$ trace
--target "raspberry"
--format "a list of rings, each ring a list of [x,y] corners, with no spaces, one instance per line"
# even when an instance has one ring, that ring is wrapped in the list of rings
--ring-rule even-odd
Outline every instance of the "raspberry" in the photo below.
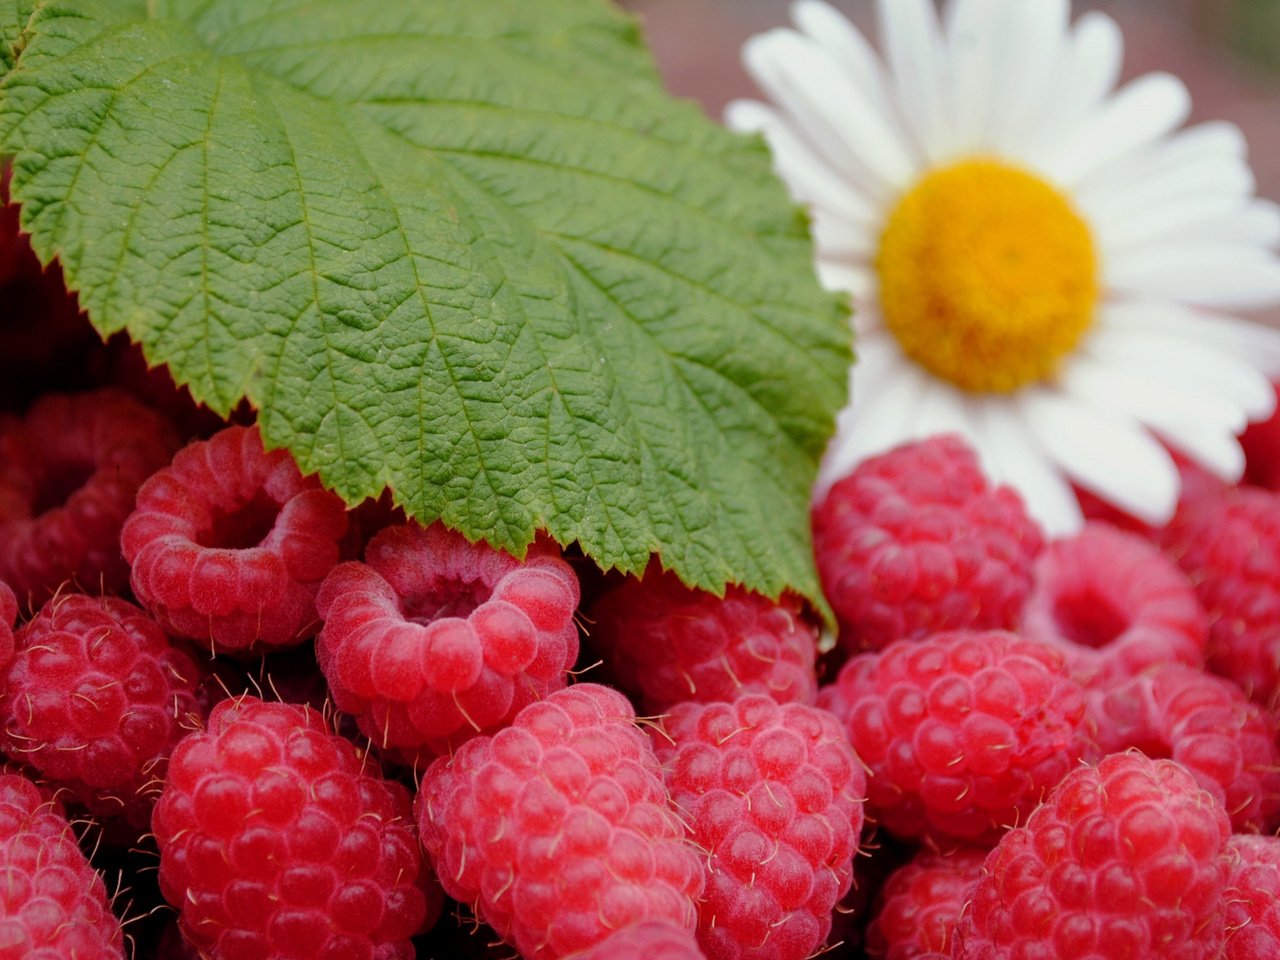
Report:
[[[18,616],[18,605],[17,600],[12,590],[4,581],[0,579],[0,676],[1,678],[14,656],[14,634],[13,630]]]
[[[317,642],[317,656],[339,709],[355,715],[363,732],[377,743],[412,755],[422,747],[424,755],[440,753],[476,732],[493,732],[530,704],[563,687],[578,652],[578,633],[573,617],[579,598],[576,576],[551,546],[534,546],[523,563],[482,543],[474,544],[439,524],[424,528],[415,523],[386,529],[375,536],[366,549],[366,563],[342,563],[327,577],[316,602],[324,624]]]
[[[974,849],[958,849],[945,854],[933,851],[922,851],[910,862],[893,873],[880,893],[866,936],[867,955],[874,960],[911,960],[932,953],[949,957],[958,921],[974,884],[980,876],[986,852]]]
[[[1250,424],[1239,439],[1245,454],[1246,462],[1243,482],[1274,491],[1280,490],[1280,405],[1268,419]],[[1278,404],[1280,403],[1280,383],[1273,383]]]
[[[572,955],[572,960],[704,960],[704,954],[699,950],[694,934],[686,929],[666,921],[643,921],[617,931],[593,947]]]
[[[1202,667],[1208,628],[1206,617],[1186,576],[1151,544],[1137,536],[1091,522],[1078,535],[1049,544],[1034,565],[1035,584],[1025,607],[1021,631],[1025,636],[1059,646],[1073,675],[1083,684],[1120,682],[1157,663],[1176,662]]]
[[[1227,941],[1222,960],[1273,960],[1280,955],[1280,841],[1271,836],[1235,835],[1228,842],[1226,857],[1228,864],[1228,883],[1226,895],[1227,924]]]
[[[1009,826],[1020,821],[1091,749],[1082,687],[1069,677],[1062,656],[1055,648],[1001,631],[956,631],[920,641],[898,641],[880,652],[858,655],[843,667],[835,683],[820,692],[819,705],[831,710],[847,728],[852,745],[872,774],[868,781],[868,815],[900,837],[927,837],[939,842],[992,842]]]
[[[194,945],[222,960],[313,958],[317,960],[407,960],[415,955],[409,940],[442,906],[415,836],[408,792],[367,772],[368,760],[353,744],[329,732],[321,716],[310,708],[245,697],[220,703],[211,714],[207,732],[187,736],[172,754],[168,779],[152,818],[160,853],[159,885],[166,899],[179,910],[182,932]]]
[[[17,775],[0,774],[0,957],[15,960],[109,960],[125,958],[120,924],[111,913],[103,880],[85,859],[64,816],[29,782]]]
[[[1169,758],[1185,766],[1202,787],[1226,807],[1235,830],[1271,830],[1280,812],[1280,750],[1277,746],[1277,720],[1249,701],[1235,684],[1179,664],[1166,664],[1104,691],[1091,692],[1088,698],[1100,748],[1107,753],[1136,747],[1152,758]]]
[[[189,657],[172,646],[160,627],[135,606],[117,598],[59,594],[16,634],[16,654],[0,698],[0,749],[32,767],[98,816],[120,818],[145,829],[155,795],[144,789],[162,778],[169,753],[195,720],[198,670]]]
[[[124,525],[121,542],[125,558],[132,566],[131,582],[135,595],[170,633],[211,646],[215,651],[242,653],[257,644],[269,647],[297,643],[317,626],[314,597],[320,583],[339,560],[337,544],[346,531],[345,505],[313,477],[304,478],[286,450],[264,451],[257,428],[232,426],[206,440],[191,443],[137,492],[137,508]]]
[[[696,920],[695,900],[702,891],[703,871],[696,849],[685,840],[685,828],[668,805],[661,768],[645,735],[635,726],[633,709],[621,694],[597,684],[576,684],[522,710],[510,725],[492,736],[478,736],[466,742],[450,757],[437,758],[426,771],[416,804],[423,841],[447,894],[467,904],[528,960],[553,960],[595,947],[614,931],[645,920],[667,921],[692,931]]]
[[[1157,957],[1173,960],[1217,960],[1225,939],[1223,896],[1228,875],[1223,855],[1230,832],[1226,811],[1200,788],[1180,765],[1133,752],[1108,756],[1097,766],[1074,769],[1022,826],[1009,831],[990,854],[957,929],[956,960],[1013,960],[1023,958],[1077,957],[1104,960]]]
[[[1043,536],[1014,491],[1006,486],[990,487],[969,447],[958,437],[945,435],[903,446],[868,460],[833,486],[812,514],[816,559],[825,593],[840,622],[842,646],[877,650],[900,638],[917,638],[942,630],[1014,627],[1031,585],[1031,562],[1042,547]]]
[[[748,694],[731,703],[678,704],[652,738],[675,806],[689,822],[691,839],[707,852],[707,890],[699,906],[698,940],[710,960],[804,960],[826,942],[836,902],[851,888],[852,864],[863,822],[861,804],[866,778],[837,721],[824,711],[802,704],[780,705],[765,695]]]
[[[1209,618],[1210,627],[1207,651],[1210,669],[1235,681],[1258,702],[1268,703],[1280,689],[1280,495],[1256,488],[1225,489],[1218,498],[1201,500],[1180,511],[1164,534],[1164,548],[1190,579]]]
[[[129,577],[119,543],[121,527],[131,510],[140,484],[168,461],[177,440],[166,420],[120,391],[106,389],[84,394],[49,394],[34,404],[23,419],[0,422],[0,575],[18,595],[35,607],[68,580],[88,590],[111,592],[125,586]]]
[[[799,600],[787,597],[777,602],[732,585],[723,598],[684,586],[674,574],[651,568],[641,580],[629,579],[603,597],[592,609],[592,636],[621,686],[633,693],[647,710],[658,713],[681,701],[709,702],[734,699],[746,693],[763,693],[780,702],[815,702],[817,686],[814,668],[818,638],[817,627],[804,619]]]

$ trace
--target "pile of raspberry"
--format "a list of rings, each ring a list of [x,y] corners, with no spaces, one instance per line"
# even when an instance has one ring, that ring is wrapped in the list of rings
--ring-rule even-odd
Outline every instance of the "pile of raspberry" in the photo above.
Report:
[[[519,556],[404,516],[393,496],[349,506],[263,438],[247,409],[225,421],[207,412],[124,342],[82,347],[68,335],[64,357],[77,372],[59,390],[7,376],[6,366],[40,369],[20,345],[0,358],[0,530],[0,957],[386,960],[465,957],[540,960],[1021,960],[1027,958],[1242,960],[1280,956],[1280,457],[1280,422],[1246,435],[1250,483],[1230,485],[1188,467],[1177,517],[1158,531],[1085,503],[1093,519],[1075,535],[1048,539],[1013,490],[992,482],[958,436],[931,437],[873,456],[824,492],[811,511],[815,558],[829,611],[730,585],[722,596],[689,588],[656,557],[639,577],[601,571],[544,537]],[[68,298],[28,257],[0,268],[0,300],[20,285]]]

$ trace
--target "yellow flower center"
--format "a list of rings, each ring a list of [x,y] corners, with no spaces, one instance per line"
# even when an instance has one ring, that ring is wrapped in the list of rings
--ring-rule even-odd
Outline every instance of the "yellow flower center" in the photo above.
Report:
[[[884,320],[908,355],[937,376],[969,391],[1010,392],[1052,374],[1061,358],[1073,349],[1091,321],[1098,293],[1097,264],[1091,231],[1062,194],[1039,177],[992,159],[971,159],[931,172],[918,182],[893,209],[881,239],[877,260]]]

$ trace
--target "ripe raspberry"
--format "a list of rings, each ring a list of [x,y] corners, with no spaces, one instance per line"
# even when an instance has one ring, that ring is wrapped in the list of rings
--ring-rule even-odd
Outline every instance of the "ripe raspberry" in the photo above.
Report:
[[[1034,564],[1035,582],[1024,612],[1021,631],[1026,637],[1050,643],[1062,650],[1072,674],[1083,684],[1112,684],[1134,676],[1154,664],[1177,662],[1202,667],[1208,628],[1206,617],[1186,576],[1151,544],[1140,537],[1092,522],[1075,536],[1050,543]]]
[[[880,652],[856,656],[843,667],[835,683],[820,692],[819,705],[833,711],[845,726],[855,750],[872,773],[868,781],[868,816],[902,838],[927,837],[939,842],[992,842],[1009,826],[1022,820],[1075,765],[1092,751],[1082,688],[1069,676],[1061,654],[1055,648],[1000,631],[956,631],[917,641],[898,641]]]
[[[973,886],[979,877],[987,851],[974,849],[958,849],[945,854],[926,850],[922,851],[910,862],[893,873],[880,893],[866,936],[866,953],[872,960],[911,960],[933,953],[949,957],[955,936],[955,929]]]
[[[467,904],[528,960],[552,960],[594,947],[614,931],[645,920],[662,920],[692,930],[696,921],[695,899],[702,893],[703,871],[696,849],[685,840],[685,828],[668,805],[659,764],[646,736],[635,726],[632,706],[616,691],[594,684],[577,684],[523,709],[510,726],[493,735],[472,738],[450,757],[436,759],[426,772],[416,804],[422,836],[446,893]]]
[[[1280,955],[1280,840],[1271,836],[1236,834],[1229,839],[1227,848],[1228,876],[1227,891],[1225,896],[1227,913],[1227,943],[1221,960],[1273,960]]]
[[[816,558],[825,593],[839,619],[842,645],[850,649],[879,649],[900,638],[917,638],[942,630],[1014,627],[1031,585],[1031,563],[1043,545],[1043,536],[1012,488],[990,487],[969,447],[958,437],[946,435],[900,447],[862,463],[853,473],[836,483],[812,514]]]
[[[257,428],[232,426],[206,440],[191,443],[137,492],[137,508],[124,525],[121,542],[125,558],[132,566],[131,582],[135,595],[171,633],[228,653],[243,653],[256,644],[268,647],[292,644],[306,637],[317,626],[314,596],[321,581],[339,560],[337,544],[346,531],[345,506],[337,496],[323,489],[314,477],[304,478],[286,450],[264,451]]]
[[[1225,935],[1223,898],[1227,876],[1224,852],[1230,832],[1227,814],[1180,765],[1133,752],[1108,756],[1097,766],[1074,769],[1022,826],[1008,831],[988,857],[957,930],[955,960],[1020,960],[1024,958],[1076,957],[1104,960],[1157,957],[1173,960],[1217,960]]]
[[[698,940],[710,960],[803,960],[825,944],[837,901],[849,890],[853,875],[852,863],[863,821],[861,802],[867,780],[837,721],[822,710],[803,704],[780,705],[765,695],[748,694],[731,703],[678,704],[652,737],[674,805],[688,821],[691,839],[707,852],[707,890],[699,906]]]
[[[1087,701],[1097,729],[1098,744],[1105,754],[1136,747],[1151,758],[1169,758],[1185,766],[1201,786],[1227,809],[1235,830],[1270,831],[1280,814],[1280,749],[1277,745],[1277,720],[1249,701],[1235,684],[1179,664],[1168,664],[1150,670],[1112,688],[1090,692]]]
[[[1210,669],[1235,681],[1258,702],[1269,703],[1280,690],[1280,495],[1256,488],[1225,489],[1218,498],[1200,501],[1179,512],[1164,534],[1164,548],[1191,580],[1211,623],[1207,651]]]
[[[582,952],[573,954],[571,960],[705,960],[704,954],[699,950],[695,936],[691,931],[663,920],[641,922],[618,930],[594,946]]]
[[[153,828],[160,850],[159,884],[166,899],[179,910],[183,934],[202,950],[222,960],[313,958],[320,960],[407,960],[415,955],[408,939],[438,915],[441,904],[415,837],[408,794],[403,787],[367,773],[368,761],[353,744],[329,732],[320,714],[304,706],[269,703],[245,696],[215,706],[206,732],[189,736],[173,752],[167,782],[153,814]]]
[[[1,678],[14,656],[14,634],[13,629],[16,623],[18,615],[18,605],[17,600],[12,590],[4,581],[0,579],[0,676]]]
[[[16,634],[16,654],[0,696],[0,751],[25,762],[96,815],[124,820],[145,829],[155,794],[145,788],[161,780],[169,753],[195,720],[198,670],[189,657],[172,646],[160,627],[135,606],[117,598],[63,594],[50,601]]]
[[[1274,383],[1278,406],[1276,410],[1268,419],[1250,424],[1240,438],[1240,443],[1245,453],[1246,465],[1242,482],[1274,491],[1280,491],[1280,383]]]
[[[424,528],[415,523],[386,529],[373,538],[366,550],[366,563],[343,563],[328,576],[316,601],[324,625],[317,642],[317,656],[339,709],[356,716],[363,733],[378,744],[411,755],[423,748],[424,756],[441,752],[476,732],[491,732],[508,722],[524,707],[563,687],[578,652],[578,636],[573,617],[579,598],[576,576],[550,545],[535,545],[524,562],[481,543],[475,544],[438,524]]]
[[[0,420],[0,575],[20,597],[35,608],[69,579],[87,590],[111,592],[126,585],[129,573],[119,547],[121,526],[131,510],[140,483],[167,462],[177,442],[171,426],[158,414],[117,390],[106,389],[84,394],[48,394],[34,404],[23,419]]]
[[[817,627],[804,619],[799,600],[787,597],[778,602],[731,585],[723,598],[684,586],[675,575],[652,567],[641,580],[630,578],[606,595],[592,608],[592,638],[620,684],[637,697],[644,709],[657,713],[683,701],[709,702],[734,699],[748,693],[762,693],[782,702],[814,703],[818,689],[814,669],[818,637]]]
[[[110,910],[103,880],[91,867],[76,842],[68,822],[55,805],[43,799],[35,786],[18,775],[0,774],[0,956],[8,960],[124,960],[122,928]]]

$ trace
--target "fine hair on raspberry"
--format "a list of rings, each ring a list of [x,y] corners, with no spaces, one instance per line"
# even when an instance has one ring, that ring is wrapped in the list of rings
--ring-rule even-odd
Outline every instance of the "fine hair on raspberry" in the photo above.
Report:
[[[22,418],[0,416],[0,580],[6,580],[24,606],[37,607],[67,582],[82,590],[115,592],[128,584],[129,571],[120,548],[120,531],[133,506],[139,486],[154,472],[167,464],[178,443],[174,429],[162,415],[117,389],[107,388],[81,394],[48,394],[36,401]]]
[[[1082,686],[1069,676],[1061,653],[1053,647],[1002,631],[955,631],[917,641],[901,640],[880,651],[858,655],[843,666],[834,684],[823,689],[818,702],[842,721],[854,748],[869,770],[867,815],[898,837],[928,839],[940,844],[994,842],[1006,828],[1022,820],[1063,777],[1094,750]]]
[[[879,649],[896,640],[958,629],[1012,629],[1031,586],[1031,564],[1043,545],[1043,534],[1012,487],[990,485],[970,447],[958,436],[947,434],[904,445],[867,460],[831,487],[812,510],[814,549],[823,590],[838,619],[841,645],[850,650]]]
[[[442,752],[477,732],[493,732],[526,706],[563,687],[578,653],[578,634],[574,616],[580,598],[577,577],[552,544],[543,540],[531,547],[523,561],[436,524],[426,527],[412,523],[385,528],[368,543],[363,563],[347,562],[332,570],[318,594],[317,605],[324,624],[317,641],[317,656],[338,708],[355,716],[363,733],[380,746],[411,758]]]
[[[137,598],[168,631],[217,652],[244,654],[255,646],[276,647],[299,642],[319,628],[313,599],[321,581],[339,560],[339,543],[347,528],[345,504],[313,477],[303,477],[287,450],[265,451],[257,427],[231,426],[178,452],[171,465],[155,474],[138,492],[136,508],[125,523],[121,539],[124,556],[132,566],[130,581]]]

